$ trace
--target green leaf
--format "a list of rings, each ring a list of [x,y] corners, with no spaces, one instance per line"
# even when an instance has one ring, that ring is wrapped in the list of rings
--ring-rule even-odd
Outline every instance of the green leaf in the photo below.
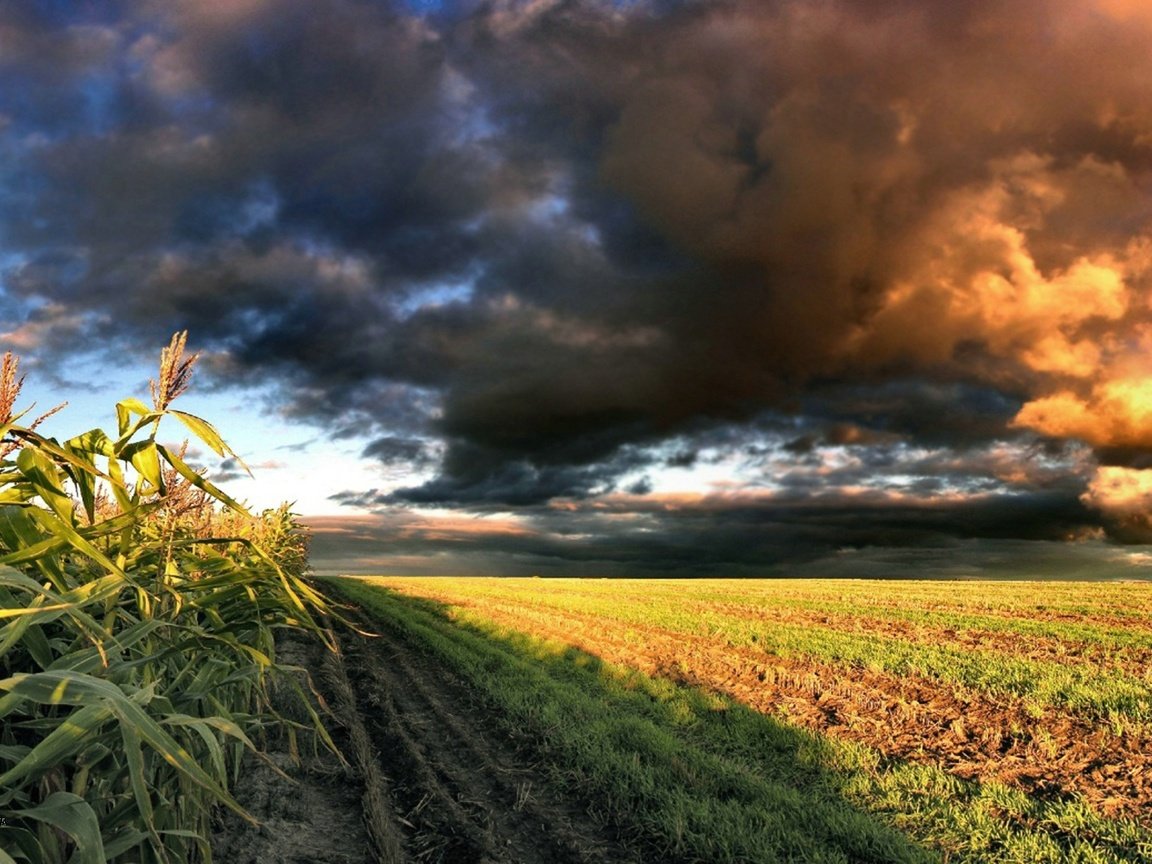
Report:
[[[60,550],[66,545],[61,539],[54,537],[48,537],[33,544],[26,546],[6,555],[0,557],[0,564],[7,565],[20,564],[32,562],[42,565],[50,563],[47,559],[53,553]]]
[[[113,860],[124,853],[138,846],[142,842],[148,838],[147,834],[135,829],[126,829],[105,843],[105,853],[108,859]]]
[[[113,442],[102,429],[95,428],[65,441],[63,446],[67,449],[75,452],[90,453],[96,455],[113,456]]]
[[[49,615],[45,613],[59,613],[74,608],[73,604],[63,603],[48,605],[36,602],[41,598],[36,598],[30,606],[19,608],[0,608],[0,619],[11,618],[33,620],[42,618],[46,621],[59,617],[58,614]],[[0,655],[5,649],[4,642],[0,641]],[[11,636],[5,635],[4,640],[9,640]],[[7,633],[7,626],[3,632]]]
[[[52,644],[44,632],[43,624],[47,623],[55,617],[55,613],[35,619],[28,618],[22,620],[27,623],[27,628],[23,634],[22,644],[37,665],[43,670],[52,662],[53,656]]]
[[[221,457],[231,456],[237,460],[247,473],[252,474],[247,466],[233,450],[225,443],[216,430],[208,421],[191,414],[177,410],[169,409],[169,413],[181,421],[192,433]]]
[[[0,804],[8,803],[18,790],[17,782],[26,778],[35,779],[64,762],[74,760],[79,752],[93,742],[97,730],[114,715],[108,704],[91,704],[71,713],[48,735],[35,746],[27,757],[0,776]],[[0,716],[7,712],[3,710],[3,703],[19,694],[9,693],[0,700]]]
[[[44,603],[42,597],[35,597],[29,606],[22,609],[18,608],[0,609],[0,618],[23,614],[15,620],[0,628],[0,657],[2,657],[18,642],[23,639],[34,620],[32,616],[42,612]]]
[[[0,536],[8,548],[15,550],[33,545],[43,539],[42,535],[37,531],[24,506],[9,505],[0,507]]]
[[[121,458],[128,459],[137,472],[150,484],[156,492],[162,494],[165,490],[159,455],[154,441],[150,439],[131,444],[123,449],[121,453]]]
[[[119,575],[124,575],[119,567],[108,558],[105,554],[86,539],[72,526],[56,518],[46,511],[38,509],[33,509],[30,515],[47,532],[52,536],[66,542],[74,548],[91,558],[110,571]]]
[[[72,455],[81,465],[65,463],[64,467],[77,490],[89,522],[95,522],[96,478],[102,474],[93,461],[95,455],[100,454],[107,456],[112,454],[112,443],[100,429],[94,429],[68,440],[63,445],[63,450]]]
[[[123,445],[140,428],[155,419],[156,416],[148,406],[136,398],[127,398],[117,403],[116,408],[119,440],[117,442],[118,447]],[[133,425],[131,419],[133,414],[142,415],[142,419]]]
[[[27,502],[32,496],[30,491],[23,487],[11,486],[7,486],[0,493],[0,504],[21,504]]]
[[[141,736],[162,758],[188,779],[209,793],[217,800],[253,824],[257,824],[255,819],[237,802],[225,788],[217,783],[161,726],[139,706],[124,697],[110,706],[122,722],[134,725]],[[4,782],[0,776],[0,786]]]
[[[138,731],[129,723],[121,723],[120,728],[128,764],[130,782],[137,805],[145,827],[151,835],[155,836],[155,827],[152,797],[149,791],[144,769],[144,759],[142,749],[142,740]]]
[[[89,646],[55,658],[47,669],[55,671],[69,671],[90,674],[94,674],[102,668],[104,660],[96,646]],[[167,626],[167,622],[154,619],[148,619],[133,624],[117,633],[115,637],[109,640],[117,652],[124,652],[153,634],[158,630]],[[146,660],[150,661],[154,658],[149,656]]]
[[[246,515],[250,515],[247,509],[192,469],[180,458],[162,445],[157,444],[157,448],[163,458],[186,480],[239,513]]]
[[[67,670],[52,670],[33,674],[18,674],[0,681],[0,689],[10,691],[0,701],[0,711],[9,712],[24,700],[51,705],[65,704],[86,706],[71,714],[31,751],[28,757],[0,776],[0,789],[30,775],[39,775],[67,757],[74,756],[80,747],[89,742],[94,731],[113,714],[124,724],[132,725],[136,733],[166,761],[187,778],[247,820],[256,822],[227,791],[220,785],[146,712],[115,685],[105,680]]]
[[[108,518],[92,526],[86,526],[80,529],[85,537],[91,540],[106,536],[120,533],[127,529],[132,529],[154,511],[163,508],[166,503],[162,500],[158,499],[137,505],[129,512]]]
[[[10,823],[6,825],[0,823],[0,838],[3,842],[3,847],[20,855],[20,861],[36,864],[45,860],[44,851],[34,832],[22,827],[15,827],[11,818],[3,817]]]
[[[161,722],[166,726],[177,726],[189,729],[198,735],[209,755],[208,761],[215,779],[223,785],[227,784],[227,773],[225,765],[223,749],[211,729],[202,718],[195,718],[188,715],[178,714],[166,718]]]
[[[21,450],[17,458],[17,465],[35,491],[46,504],[63,519],[71,519],[73,508],[73,500],[62,487],[63,474],[53,462],[38,449],[30,447]]]
[[[0,689],[40,704],[49,705],[89,705],[100,704],[101,700],[112,700],[126,698],[122,690],[107,680],[71,670],[49,670],[36,673],[18,673],[0,681]]]
[[[45,438],[30,430],[21,430],[17,432],[13,431],[32,448],[51,455],[79,471],[91,472],[103,479],[110,479],[98,469],[92,461],[77,455],[51,439]]]
[[[58,791],[48,796],[39,806],[19,811],[14,814],[16,818],[36,820],[53,826],[68,835],[76,843],[76,850],[68,864],[106,864],[106,857],[96,813],[84,799],[70,792]]]
[[[121,510],[126,513],[134,513],[134,503],[128,492],[119,460],[111,457],[108,460],[108,473],[113,482],[111,488]]]
[[[31,748],[25,745],[0,745],[0,759],[12,763],[17,763],[31,752]]]
[[[96,519],[96,497],[95,478],[86,472],[70,473],[79,495],[81,504],[89,523],[94,523]]]

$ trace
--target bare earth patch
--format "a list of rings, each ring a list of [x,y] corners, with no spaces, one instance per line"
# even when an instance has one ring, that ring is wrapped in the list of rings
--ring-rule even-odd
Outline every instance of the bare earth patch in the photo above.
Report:
[[[572,800],[551,792],[543,774],[487,718],[466,687],[429,656],[385,631],[373,639],[347,633],[341,634],[342,659],[326,657],[322,646],[291,644],[289,661],[307,668],[337,717],[336,739],[349,764],[344,765],[332,754],[313,755],[307,746],[300,764],[294,765],[285,741],[269,757],[290,776],[286,779],[254,758],[246,768],[237,787],[237,797],[262,824],[256,828],[230,813],[223,815],[213,842],[215,860],[229,864],[268,862],[335,864],[434,862],[453,864],[619,864],[638,860],[622,849],[613,831],[590,815],[595,802]]]

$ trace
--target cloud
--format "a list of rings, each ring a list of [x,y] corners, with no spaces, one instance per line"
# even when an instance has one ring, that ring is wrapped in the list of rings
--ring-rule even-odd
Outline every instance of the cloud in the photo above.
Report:
[[[399,463],[404,463],[419,467],[427,466],[435,462],[435,457],[430,453],[428,443],[422,440],[393,436],[386,436],[373,441],[366,446],[363,452],[363,456],[377,459],[387,465]]]
[[[969,566],[968,575],[1011,574],[1011,565],[1025,560],[1028,545],[1059,544],[1088,535],[1089,514],[1076,497],[1061,493],[975,498],[926,506],[915,500],[903,502],[873,500],[867,508],[849,498],[817,500],[750,495],[668,498],[629,491],[605,499],[516,508],[515,517],[499,513],[461,525],[459,516],[445,510],[388,509],[374,516],[314,518],[308,521],[317,532],[313,544],[316,567],[327,572],[424,572],[655,576],[809,574],[823,567],[822,575],[929,576],[933,571],[893,562],[884,573],[828,564],[855,549],[861,557],[875,561],[878,550],[921,549],[919,562],[947,563],[938,573]],[[995,548],[1012,547],[1012,562],[996,564]]]
[[[250,475],[237,460],[232,458],[227,458],[219,462],[215,469],[208,475],[208,479],[215,484],[227,484],[244,478]]]
[[[1064,391],[1037,399],[1025,405],[1013,421],[1015,425],[1033,429],[1052,437],[1076,438],[1101,447],[1152,449],[1152,378],[1141,377],[1109,380],[1096,384],[1084,398],[1074,392]]]
[[[1103,514],[1108,532],[1121,541],[1133,543],[1152,543],[1152,471],[1118,466],[1102,466],[1095,473],[1081,499],[1084,504],[1097,510]]]
[[[219,385],[270,381],[284,415],[366,443],[365,458],[423,473],[397,488],[347,491],[358,506],[438,506],[491,512],[632,493],[630,507],[659,495],[661,471],[705,470],[704,452],[763,452],[760,481],[843,499],[850,477],[870,492],[844,512],[881,512],[882,536],[968,532],[913,518],[913,509],[960,492],[1039,495],[1053,537],[1108,512],[1084,454],[1055,443],[1069,438],[1134,471],[1152,447],[1146,436],[1152,228],[1146,193],[1152,169],[1151,19],[1137,2],[1010,0],[1000,2],[731,0],[618,4],[597,1],[453,3],[422,16],[412,4],[342,0],[246,0],[242,3],[109,4],[103,8],[9,7],[0,12],[1,271],[9,342],[61,368],[80,344],[131,354],[187,326]],[[704,556],[726,527],[704,521],[664,548],[614,534],[623,556]],[[730,546],[771,557],[826,516],[802,510]],[[915,497],[898,532],[875,492],[884,486]],[[1055,453],[1041,471],[1010,463],[1017,453]],[[852,543],[871,542],[865,514],[859,530],[832,520]],[[569,542],[552,541],[533,555],[579,556]],[[1059,507],[1035,490],[1040,474],[1058,491]],[[834,453],[857,466],[820,475]],[[997,521],[973,517],[974,530],[998,532]]]

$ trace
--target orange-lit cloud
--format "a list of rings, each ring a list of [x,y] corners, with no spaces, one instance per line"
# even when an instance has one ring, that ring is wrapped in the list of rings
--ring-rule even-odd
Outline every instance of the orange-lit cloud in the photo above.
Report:
[[[864,359],[881,360],[910,357],[937,362],[953,361],[957,348],[965,342],[977,343],[994,356],[1046,375],[1091,378],[1098,374],[1102,357],[1117,337],[1109,330],[1123,320],[1133,302],[1126,278],[1135,267],[1144,267],[1142,250],[1133,250],[1133,265],[1112,251],[1076,256],[1065,264],[1045,269],[1038,262],[1032,234],[1065,199],[1070,175],[1100,170],[1094,162],[1058,171],[1047,160],[1028,154],[995,165],[996,181],[983,188],[959,190],[940,205],[907,250],[909,258],[874,318],[856,334],[855,352]]]
[[[1142,20],[1152,24],[1152,7],[1144,0],[1097,0],[1097,4],[1100,9],[1119,20],[1124,21]]]
[[[1082,499],[1091,506],[1114,512],[1152,514],[1152,471],[1138,470],[1114,466],[1102,466],[1097,471]]]
[[[1152,543],[1152,471],[1113,466],[1102,466],[1096,472],[1081,499],[1085,505],[1099,511],[1110,524],[1111,534],[1129,542]]]
[[[441,540],[455,537],[527,535],[532,531],[522,518],[514,515],[473,516],[450,512],[396,510],[386,515],[312,517],[307,521],[314,534],[354,536],[361,533],[374,533],[386,528],[397,538],[403,540],[418,539]]]
[[[513,536],[530,534],[531,530],[522,519],[512,516],[473,516],[448,513],[441,514],[413,515],[407,519],[398,532],[401,538],[416,538],[428,540],[446,539],[479,535],[488,536]]]
[[[1152,376],[1130,379],[1104,380],[1094,386],[1089,395],[1082,397],[1071,391],[1065,391],[1033,400],[1025,405],[1013,421],[1013,425],[1034,430],[1046,436],[1078,439],[1098,447],[1119,447],[1152,448]]]

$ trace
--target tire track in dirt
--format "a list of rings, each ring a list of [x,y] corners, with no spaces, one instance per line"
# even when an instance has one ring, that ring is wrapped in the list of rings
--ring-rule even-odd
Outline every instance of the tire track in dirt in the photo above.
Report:
[[[360,713],[380,754],[381,763],[392,788],[399,822],[404,826],[406,852],[412,861],[457,864],[620,864],[636,860],[619,849],[617,837],[590,817],[585,806],[549,792],[546,778],[492,725],[484,722],[484,711],[463,683],[452,679],[439,662],[384,625],[376,625],[377,639],[342,635],[341,644]]]
[[[358,770],[363,792],[361,799],[366,829],[379,864],[401,864],[406,860],[402,848],[402,833],[393,804],[392,789],[381,768],[374,745],[356,705],[356,698],[341,656],[325,650],[322,660],[323,681],[332,696],[332,704],[349,740],[348,755]]]
[[[211,840],[214,861],[229,864],[370,864],[375,861],[360,813],[361,785],[355,769],[307,735],[297,735],[295,741],[283,734],[272,733],[263,759],[247,754],[234,794],[239,803],[261,823],[255,827],[230,811],[219,811]],[[295,635],[277,639],[277,661],[305,669],[318,668],[325,649],[316,641],[309,641]],[[285,688],[273,688],[273,706],[291,720],[308,725],[309,718]],[[331,734],[342,751],[350,749],[343,728],[333,728]],[[299,683],[309,692],[305,674],[298,674]]]
[[[546,775],[486,715],[471,691],[430,654],[383,624],[375,624],[375,639],[344,629],[337,634],[341,656],[330,655],[317,643],[291,644],[291,663],[319,672],[314,683],[332,710],[328,724],[349,765],[333,754],[303,746],[300,760],[286,742],[274,742],[269,757],[287,776],[281,775],[250,756],[242,772],[236,796],[262,824],[256,828],[230,813],[222,814],[212,840],[214,859],[229,864],[369,864],[637,864],[639,858],[624,849],[614,831],[589,816],[594,804],[551,791]]]

